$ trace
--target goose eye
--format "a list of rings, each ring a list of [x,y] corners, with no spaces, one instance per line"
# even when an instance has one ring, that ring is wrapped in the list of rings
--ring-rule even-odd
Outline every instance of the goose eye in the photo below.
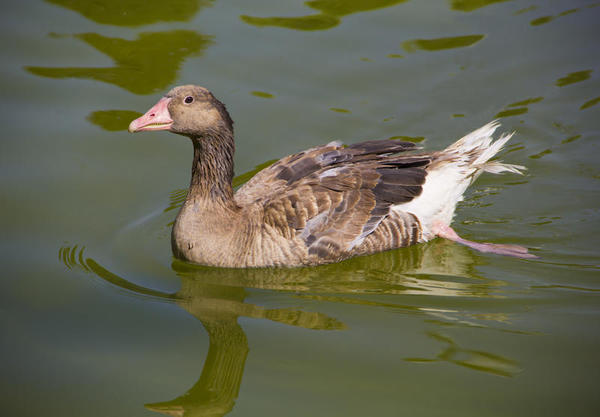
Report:
[[[193,102],[194,100],[195,99],[191,96],[187,96],[186,98],[185,96],[184,102],[187,104],[189,104]]]

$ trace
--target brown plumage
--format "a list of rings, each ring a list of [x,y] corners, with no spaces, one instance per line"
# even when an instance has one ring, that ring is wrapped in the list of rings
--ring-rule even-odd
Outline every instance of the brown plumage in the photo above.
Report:
[[[488,150],[497,144],[456,144],[444,151],[430,154],[406,154],[417,149],[413,143],[385,140],[368,141],[347,146],[334,142],[286,157],[259,172],[234,194],[232,187],[234,142],[233,137],[233,123],[224,105],[207,90],[197,86],[181,86],[173,89],[143,116],[133,121],[128,129],[132,132],[151,130],[167,130],[190,137],[194,147],[192,176],[188,195],[174,223],[172,234],[172,247],[175,256],[194,263],[228,267],[296,266],[336,262],[353,256],[369,254],[422,242],[439,235],[436,220],[448,226],[463,189],[453,201],[445,202],[432,218],[422,219],[419,212],[420,201],[412,211],[403,209],[418,200],[430,172],[451,165],[461,171],[460,188],[464,188],[481,170],[518,172],[519,167],[486,161],[500,149]],[[456,149],[466,147],[469,155],[462,157]],[[496,127],[488,124],[486,133]],[[446,205],[452,206],[448,217]],[[486,150],[492,155],[483,157]]]

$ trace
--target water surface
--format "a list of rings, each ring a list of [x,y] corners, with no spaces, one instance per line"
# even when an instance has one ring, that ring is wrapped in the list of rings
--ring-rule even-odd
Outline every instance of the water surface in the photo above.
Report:
[[[3,413],[13,416],[151,416],[160,414],[184,416],[368,416],[532,416],[597,415],[600,409],[596,393],[600,342],[599,169],[600,65],[598,50],[600,2],[559,0],[536,3],[520,0],[348,1],[128,1],[29,0],[5,6],[0,27],[3,133],[0,149],[2,276],[0,281],[1,387]],[[173,85],[201,83],[226,104],[237,127],[236,185],[248,180],[254,171],[287,154],[336,139],[349,143],[372,139],[400,138],[436,150],[495,118],[516,134],[500,159],[529,167],[526,175],[481,176],[468,192],[453,225],[466,239],[526,245],[541,258],[524,260],[482,254],[443,240],[317,268],[232,270],[195,266],[172,259],[169,228],[186,193],[192,149],[187,139],[164,132],[129,135],[125,127]]]

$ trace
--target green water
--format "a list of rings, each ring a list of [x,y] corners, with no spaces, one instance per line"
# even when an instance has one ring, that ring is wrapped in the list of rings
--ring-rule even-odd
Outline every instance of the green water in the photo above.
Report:
[[[213,416],[594,416],[600,413],[597,384],[600,373],[600,163],[600,3],[593,0],[522,1],[474,0],[400,1],[371,0],[255,1],[32,0],[5,4],[0,19],[2,139],[0,143],[1,232],[0,327],[0,390],[3,415],[18,416]],[[455,227],[466,239],[527,245],[540,259],[524,260],[482,254],[444,240],[318,268],[255,270],[227,270],[192,266],[171,258],[170,227],[189,181],[192,146],[187,139],[161,131],[130,136],[125,130],[130,120],[150,108],[169,87],[192,82],[210,88],[228,107],[236,123],[238,184],[250,178],[243,174],[290,153],[336,139],[347,142],[399,136],[437,150],[496,117],[515,135],[501,159],[530,168],[524,177],[483,175],[471,188],[456,214]]]

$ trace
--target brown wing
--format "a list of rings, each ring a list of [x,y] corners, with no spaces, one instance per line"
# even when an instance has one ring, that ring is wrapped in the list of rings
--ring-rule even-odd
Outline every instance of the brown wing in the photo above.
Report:
[[[266,200],[283,192],[292,184],[323,168],[334,167],[344,163],[354,163],[366,160],[372,160],[381,155],[397,153],[416,149],[415,144],[408,142],[402,142],[391,140],[375,140],[355,144],[348,146],[344,146],[339,142],[334,142],[285,157],[259,172],[239,189],[235,195],[236,202],[241,206],[252,204],[260,200]]]
[[[381,222],[389,213],[391,206],[410,201],[419,194],[426,175],[425,167],[432,161],[428,156],[402,156],[393,154],[415,149],[415,144],[385,140],[359,143],[344,148],[337,144],[330,144],[285,158],[260,173],[244,187],[242,197],[264,207],[264,221],[289,239],[299,237],[306,245],[310,254],[324,259],[335,259],[362,242]],[[265,196],[265,188],[270,190]]]
[[[295,154],[290,155],[281,159],[257,173],[238,190],[235,195],[236,202],[241,206],[252,204],[260,200],[267,199],[282,192],[286,187],[288,181],[277,177],[284,171],[289,169],[296,164],[304,165],[309,164],[317,164],[320,156],[329,152],[335,151],[340,147],[340,143],[336,142],[314,148]],[[322,167],[317,165],[318,169]]]

